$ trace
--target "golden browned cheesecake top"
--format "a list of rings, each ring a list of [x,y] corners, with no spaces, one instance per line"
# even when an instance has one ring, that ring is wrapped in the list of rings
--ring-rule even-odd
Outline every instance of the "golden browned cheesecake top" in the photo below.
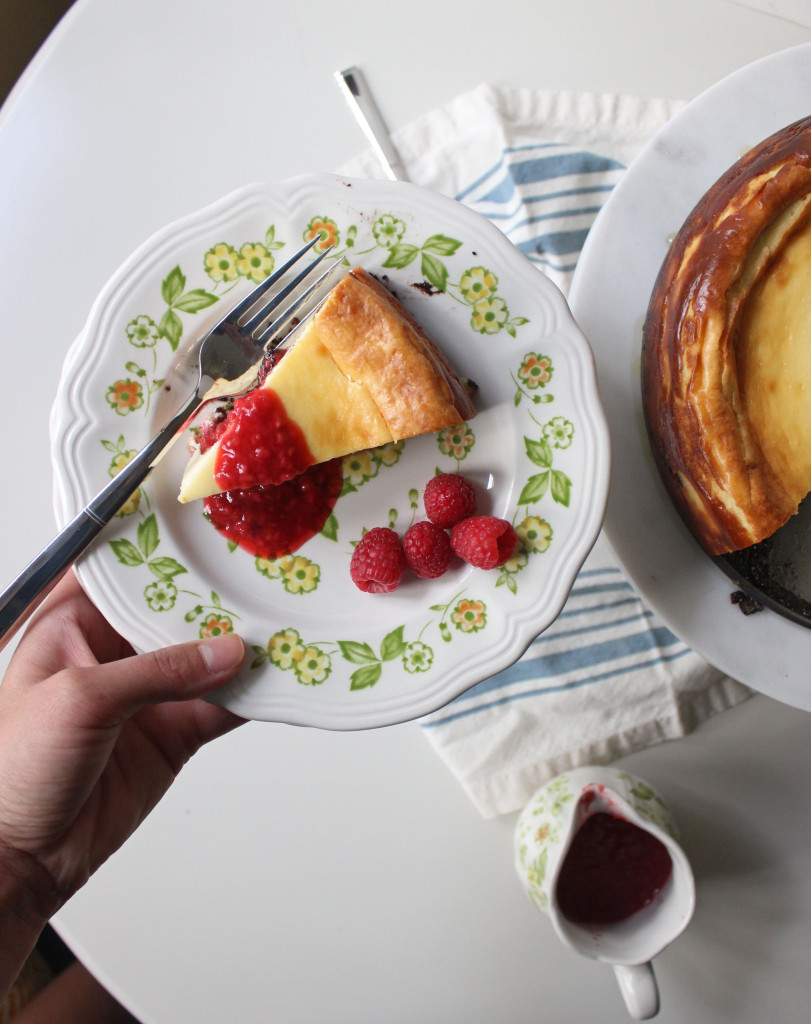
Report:
[[[257,389],[235,401],[211,447],[194,449],[181,481],[179,500],[185,502],[230,490],[280,483],[313,465],[366,449],[454,426],[476,415],[470,395],[439,349],[395,296],[371,275],[357,267],[336,284],[312,317],[297,329],[290,348]]]
[[[811,271],[811,116],[785,128],[744,154],[702,197],[674,239],[654,287],[644,328],[642,374],[644,407],[652,448],[668,491],[687,524],[705,550],[714,555],[744,548],[771,535],[794,514],[800,501],[811,489],[811,460],[805,454],[811,424],[811,301],[802,281]]]

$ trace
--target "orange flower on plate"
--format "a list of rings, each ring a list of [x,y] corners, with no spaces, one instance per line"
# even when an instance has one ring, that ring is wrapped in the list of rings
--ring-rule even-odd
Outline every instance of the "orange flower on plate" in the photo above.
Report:
[[[210,614],[205,620],[200,627],[199,635],[202,639],[206,639],[222,635],[233,632],[233,622],[229,617],[224,615]]]
[[[314,247],[316,252],[323,252],[331,246],[337,245],[339,240],[339,230],[337,224],[332,220],[326,217],[317,216],[312,218],[305,230],[303,237],[305,241],[310,241],[316,238],[320,239]]]
[[[125,415],[141,407],[144,402],[142,383],[128,379],[120,379],[108,388],[106,395],[106,399],[118,415]]]
[[[543,386],[551,380],[552,374],[552,360],[547,356],[535,353],[527,353],[518,371],[518,376],[527,387],[532,388]]]
[[[467,633],[480,631],[486,624],[486,607],[483,601],[477,600],[462,599],[456,606],[450,617],[457,629]]]
[[[475,443],[475,436],[470,428],[465,422],[457,426],[443,428],[437,435],[437,443],[440,451],[444,454],[452,457],[459,461],[463,460]]]

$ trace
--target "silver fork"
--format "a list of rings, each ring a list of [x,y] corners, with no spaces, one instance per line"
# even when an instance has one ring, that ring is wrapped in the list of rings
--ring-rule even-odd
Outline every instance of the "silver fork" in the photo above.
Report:
[[[317,242],[315,238],[236,304],[201,341],[197,361],[197,384],[185,404],[128,464],[81,510],[0,595],[0,649],[70,567],[85,551],[145,479],[171,442],[209,399],[245,394],[256,385],[263,355],[277,345],[282,331],[323,286],[337,264],[333,264],[313,282],[310,277],[329,252],[329,248],[320,254],[268,298],[268,293]],[[207,388],[206,382],[222,382]]]

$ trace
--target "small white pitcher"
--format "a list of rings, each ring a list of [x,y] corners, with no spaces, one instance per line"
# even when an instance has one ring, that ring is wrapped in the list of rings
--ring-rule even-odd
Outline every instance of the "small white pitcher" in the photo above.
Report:
[[[520,815],[515,832],[515,866],[530,900],[549,917],[559,938],[577,953],[612,965],[627,1008],[632,1018],[642,1020],[655,1016],[659,1008],[659,993],[651,961],[683,932],[693,915],[695,900],[694,880],[689,862],[675,838],[675,824],[668,806],[649,784],[616,768],[606,767],[582,767],[558,776],[537,791]],[[625,820],[648,832],[666,846],[672,862],[671,877],[651,903],[620,923],[594,926],[575,924],[563,915],[558,905],[557,886],[561,868],[577,831],[590,816],[601,811]]]

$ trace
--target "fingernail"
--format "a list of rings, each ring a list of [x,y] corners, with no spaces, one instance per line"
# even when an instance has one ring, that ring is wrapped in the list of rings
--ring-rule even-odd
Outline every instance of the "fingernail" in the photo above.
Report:
[[[208,670],[214,674],[238,667],[244,656],[244,645],[241,637],[236,633],[227,634],[204,641],[200,646],[201,655]]]

